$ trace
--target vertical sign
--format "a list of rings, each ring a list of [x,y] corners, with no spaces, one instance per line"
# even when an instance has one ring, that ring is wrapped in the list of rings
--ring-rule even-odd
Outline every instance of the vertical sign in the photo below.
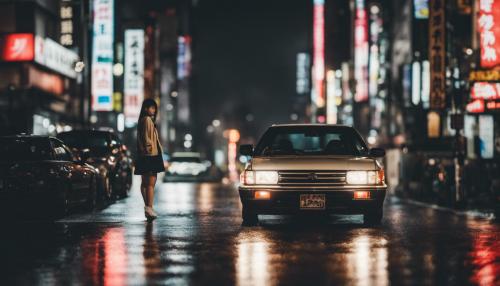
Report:
[[[305,94],[309,92],[310,80],[310,58],[309,54],[305,53],[298,53],[297,55],[297,59],[296,84],[296,90],[297,94]]]
[[[494,120],[492,115],[479,115],[479,129],[480,149],[480,153],[482,158],[486,159],[490,159],[494,157]]]
[[[70,47],[74,46],[74,39],[73,35],[74,31],[74,23],[73,19],[74,15],[73,7],[70,0],[62,0],[60,7],[60,16],[61,20],[60,25],[60,44],[66,47]]]
[[[124,113],[127,126],[131,126],[137,121],[144,96],[144,31],[141,29],[130,29],[125,31],[125,37],[124,82]]]
[[[316,107],[320,107],[320,108],[325,106],[324,83],[325,74],[324,57],[324,0],[314,0],[313,30],[313,70],[312,74],[313,78],[312,101]]]
[[[445,38],[446,34],[445,19],[445,14],[446,4],[445,0],[430,0],[430,7],[429,32],[429,57],[431,70],[430,91],[430,109],[440,109],[445,107],[446,99],[445,83],[446,79],[445,66],[446,53]]]
[[[191,37],[189,36],[180,36],[178,39],[178,50],[177,67],[178,69],[177,73],[178,79],[183,79],[189,77],[191,70]]]
[[[487,68],[491,68],[497,66],[500,62],[500,42],[495,40],[500,37],[500,1],[496,0],[480,0],[479,5],[477,25],[480,36],[480,45],[481,49],[480,62],[482,67]]]
[[[368,21],[365,8],[364,0],[356,0],[355,20],[354,41],[354,47],[355,51],[354,60],[355,68],[354,75],[356,82],[355,102],[367,101],[368,97],[368,63],[369,57],[368,34]]]
[[[92,66],[91,72],[92,72],[91,86],[92,100],[92,111],[113,111],[113,76],[112,72],[113,58],[114,26],[114,0],[94,0],[93,13],[94,17],[93,28]]]
[[[324,9],[325,5],[324,0],[314,0],[313,31],[313,51],[314,49],[313,58],[313,77],[312,102],[318,107],[325,107],[325,97],[323,83],[325,79],[325,13]]]

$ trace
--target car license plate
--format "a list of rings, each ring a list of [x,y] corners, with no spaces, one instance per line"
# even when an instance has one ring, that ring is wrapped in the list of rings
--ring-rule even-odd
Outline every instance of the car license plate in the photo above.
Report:
[[[326,200],[324,194],[301,194],[300,197],[300,208],[303,209],[325,209],[325,204]]]

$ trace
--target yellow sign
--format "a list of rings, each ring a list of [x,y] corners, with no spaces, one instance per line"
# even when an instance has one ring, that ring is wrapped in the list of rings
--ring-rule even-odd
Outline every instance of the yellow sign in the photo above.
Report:
[[[500,81],[500,71],[498,70],[480,70],[476,71],[471,71],[469,75],[469,80],[472,81]]]

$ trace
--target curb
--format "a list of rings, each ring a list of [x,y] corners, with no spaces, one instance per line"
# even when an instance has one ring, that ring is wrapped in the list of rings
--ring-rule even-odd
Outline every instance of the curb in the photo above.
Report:
[[[440,211],[453,213],[453,214],[470,218],[477,219],[495,220],[496,218],[494,212],[485,211],[477,210],[458,210],[433,204],[423,202],[412,199],[407,198],[403,198],[395,196],[393,196],[389,199],[392,201],[399,201],[407,203],[421,207],[429,208]]]

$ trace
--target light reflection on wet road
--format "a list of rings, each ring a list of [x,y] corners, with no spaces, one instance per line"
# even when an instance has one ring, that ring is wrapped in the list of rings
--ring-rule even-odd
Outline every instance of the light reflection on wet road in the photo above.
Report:
[[[2,266],[0,285],[33,285],[40,284],[83,285],[142,285],[146,284],[187,285],[411,285],[419,284],[454,285],[467,284],[500,285],[500,226],[490,221],[475,219],[386,199],[385,217],[381,226],[372,228],[363,226],[361,216],[345,216],[328,219],[320,217],[286,217],[272,216],[264,217],[258,227],[241,227],[239,198],[234,187],[212,184],[161,184],[157,191],[156,209],[161,217],[149,225],[143,218],[142,200],[135,184],[131,197],[92,214],[75,214],[56,222],[25,221],[4,225],[0,248]]]

